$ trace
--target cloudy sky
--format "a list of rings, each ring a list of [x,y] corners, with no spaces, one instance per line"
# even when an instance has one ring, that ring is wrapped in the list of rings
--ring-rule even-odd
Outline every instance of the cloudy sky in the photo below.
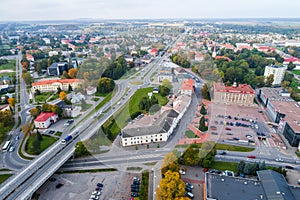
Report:
[[[271,17],[299,17],[300,1],[294,0],[233,0],[0,0],[0,21],[29,20],[47,20],[70,19],[88,18],[121,19],[148,19],[171,18],[228,18]]]

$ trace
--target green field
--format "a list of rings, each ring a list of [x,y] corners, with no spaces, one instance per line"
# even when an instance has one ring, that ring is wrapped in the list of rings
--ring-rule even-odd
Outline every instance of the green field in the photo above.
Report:
[[[250,152],[254,150],[255,148],[239,146],[223,144],[217,143],[216,146],[216,150],[226,150],[231,151],[246,152]],[[192,145],[189,145],[185,144],[183,145],[176,145],[176,148],[186,148],[188,147]],[[196,148],[201,148],[202,143],[198,143],[200,144],[192,144],[193,147]]]
[[[35,101],[38,103],[42,103],[46,102],[46,100],[53,94],[49,92],[45,92],[39,95],[34,95]]]
[[[87,149],[91,154],[99,154],[104,152],[107,150],[103,150],[102,151],[101,146],[109,146],[111,145],[111,141],[105,136],[101,128],[99,128],[98,132],[94,134],[91,138],[85,141],[83,141],[83,143]]]
[[[186,137],[189,138],[196,138],[199,136],[195,135],[195,133],[193,131],[189,130],[185,132]]]
[[[50,137],[48,136],[42,135],[43,140],[41,141],[40,146],[40,150],[38,154],[42,152],[50,146],[57,141],[57,138]],[[25,149],[28,154],[30,154],[34,155],[34,151],[32,150],[33,148],[33,143],[35,139],[36,135],[34,134],[30,136],[27,141],[26,147]]]
[[[300,75],[300,70],[292,70],[293,73],[297,75]]]
[[[14,60],[8,60],[8,63],[6,64],[0,65],[0,70],[8,70],[9,69],[15,71],[16,69],[16,61]]]
[[[14,174],[1,174],[0,177],[0,184],[4,182],[6,180],[11,176]]]
[[[215,161],[211,167],[211,169],[215,169],[225,171],[225,170],[229,170],[235,172],[237,172],[237,169],[238,163],[230,162]]]

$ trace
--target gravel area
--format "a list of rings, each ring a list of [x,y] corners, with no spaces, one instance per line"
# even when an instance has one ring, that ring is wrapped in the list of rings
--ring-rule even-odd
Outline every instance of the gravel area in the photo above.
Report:
[[[101,193],[99,200],[128,200],[130,196],[130,185],[134,176],[139,176],[141,179],[141,175],[136,173],[130,173],[115,171],[117,172],[86,173],[70,174],[55,174],[52,176],[56,180],[49,180],[36,192],[40,195],[39,200],[58,200],[62,199],[66,200],[71,199],[89,200],[90,196],[95,189],[98,182],[102,182],[104,186]],[[57,189],[56,187],[59,183],[64,185]]]

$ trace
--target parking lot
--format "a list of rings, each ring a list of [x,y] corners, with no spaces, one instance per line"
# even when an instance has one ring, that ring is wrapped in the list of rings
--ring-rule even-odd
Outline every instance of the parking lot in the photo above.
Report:
[[[128,200],[130,197],[130,185],[132,184],[132,180],[134,176],[140,176],[139,174],[133,173],[128,173],[116,171],[116,172],[87,173],[65,174],[55,174],[51,177],[55,178],[47,181],[36,193],[40,194],[39,200],[43,200],[64,199],[64,200],[73,199],[88,200],[97,187],[97,183],[102,183],[103,187],[101,191],[101,195],[99,197],[100,200]],[[58,184],[62,184],[60,188],[56,188]]]
[[[264,138],[270,138],[270,136],[268,128],[265,124],[264,114],[260,112],[260,108],[256,105],[249,107],[245,106],[233,105],[229,105],[211,104],[210,112],[209,131],[211,134],[211,140],[218,141],[230,143],[234,143],[242,145],[258,145],[261,143],[259,142],[257,132],[262,133]]]

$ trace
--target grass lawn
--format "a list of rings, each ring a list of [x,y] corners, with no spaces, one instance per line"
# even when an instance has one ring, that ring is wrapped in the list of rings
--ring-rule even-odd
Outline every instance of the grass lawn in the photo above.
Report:
[[[300,70],[292,70],[293,73],[297,75],[300,75]]]
[[[141,81],[136,81],[134,82],[130,82],[130,84],[135,85],[140,85],[144,83]]]
[[[62,132],[58,131],[54,134],[57,136],[61,136],[62,134]]]
[[[233,151],[246,152],[250,152],[254,150],[256,148],[246,147],[238,146],[223,144],[217,143],[216,145],[216,149],[219,150],[226,150]]]
[[[238,163],[230,162],[215,161],[211,168],[212,169],[223,170],[221,171],[229,170],[235,172],[237,172],[237,169]]]
[[[136,91],[134,95],[130,98],[129,103],[130,104],[127,103],[117,112],[108,120],[103,124],[103,127],[108,128],[112,134],[112,139],[119,133],[122,128],[126,126],[126,125],[131,119],[131,115],[137,112],[146,112],[139,109],[139,104],[140,100],[144,97],[148,97],[148,93],[153,91],[153,90],[152,86],[148,88],[143,88]],[[167,97],[163,97],[159,94],[153,94],[158,100],[159,105],[161,106],[165,105],[168,101]]]
[[[139,200],[147,200],[148,198],[148,194],[149,178],[149,173],[148,171],[144,171],[142,174],[141,184],[140,189],[140,195]]]
[[[51,101],[55,100],[59,98],[59,94],[55,93],[49,100]]]
[[[35,101],[38,103],[42,103],[46,102],[46,100],[50,97],[52,93],[48,92],[45,92],[39,95],[34,95]]]
[[[47,136],[43,135],[42,136],[43,139],[40,144],[40,149],[38,154],[42,152],[50,146],[57,141],[57,138]],[[33,146],[33,143],[35,139],[36,135],[34,134],[30,136],[27,141],[26,147],[25,149],[28,154],[32,154],[34,155],[32,150]]]
[[[193,131],[189,130],[188,129],[185,133],[186,137],[189,138],[195,138],[199,136],[195,135]]]
[[[15,71],[16,67],[16,61],[14,60],[8,60],[8,63],[6,64],[0,65],[0,70],[5,70],[10,69],[14,71]]]
[[[95,98],[97,97],[91,99],[91,100],[96,102],[101,98]]]
[[[101,150],[101,146],[109,146],[111,145],[111,141],[105,136],[101,128],[99,128],[98,132],[94,134],[91,138],[83,142],[87,149],[91,154],[99,154],[103,152],[105,152]]]
[[[14,174],[0,174],[0,184],[4,182],[6,180],[11,176]]]
[[[89,109],[92,105],[93,104],[86,104],[86,106],[84,110],[82,107],[81,112],[84,112]],[[77,106],[81,106],[81,104],[77,104]]]

